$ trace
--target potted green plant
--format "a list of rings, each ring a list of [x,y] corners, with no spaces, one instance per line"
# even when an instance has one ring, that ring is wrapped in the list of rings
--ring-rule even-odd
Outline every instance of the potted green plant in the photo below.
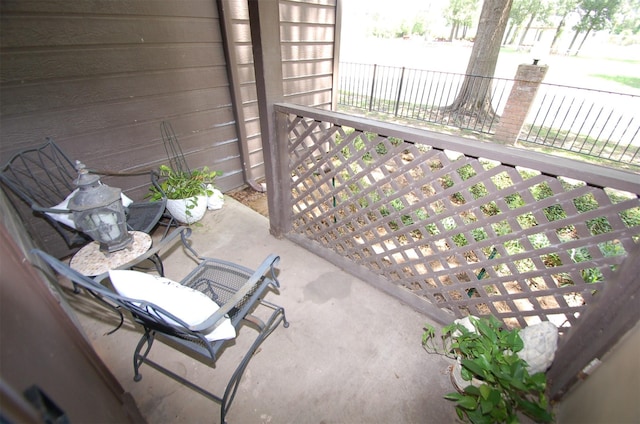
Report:
[[[434,327],[427,324],[422,340],[423,346],[427,352],[440,354],[456,360],[459,369],[461,380],[467,383],[454,392],[446,394],[444,398],[455,402],[455,409],[459,418],[474,423],[519,423],[518,412],[523,414],[538,422],[549,423],[554,419],[549,410],[549,403],[545,393],[546,387],[546,374],[540,371],[530,376],[527,362],[517,354],[525,347],[517,329],[504,329],[502,323],[493,316],[485,318],[470,317],[462,322],[458,321],[442,328],[442,334],[438,336]]]
[[[165,165],[161,165],[158,172],[159,177],[150,188],[150,192],[147,197],[152,201],[161,199],[163,197],[167,197],[167,209],[176,220],[187,224],[191,224],[199,221],[203,217],[207,207],[207,197],[213,195],[212,185],[216,177],[223,173],[220,171],[211,171],[206,167],[188,172],[175,171]]]

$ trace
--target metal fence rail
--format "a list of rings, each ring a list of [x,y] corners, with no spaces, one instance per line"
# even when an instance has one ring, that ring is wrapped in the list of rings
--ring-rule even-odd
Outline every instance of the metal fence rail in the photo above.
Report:
[[[511,326],[524,326],[547,319],[564,328],[574,325],[636,243],[640,243],[640,183],[634,174],[558,158],[481,143],[468,143],[465,139],[324,111],[290,105],[277,105],[278,146],[282,147],[281,174],[284,235],[436,317],[444,313],[443,322],[456,316],[493,314]]]
[[[520,136],[519,140],[623,163],[640,166],[640,96],[542,83]],[[491,78],[491,84],[486,84],[485,77],[472,77],[472,84],[485,85],[490,88],[490,98],[495,114],[489,119],[449,108],[456,98],[466,75],[460,74],[367,64],[341,62],[338,101],[340,106],[362,109],[392,116],[454,127],[494,135],[497,122],[502,114],[514,80]]]
[[[640,96],[596,90],[548,84],[542,83],[530,114],[530,120],[520,133],[519,140],[625,163],[640,165]]]
[[[490,92],[491,104],[495,113],[492,117],[479,116],[448,108],[455,100],[466,76],[461,74],[368,64],[346,63],[340,62],[340,80],[338,100],[339,105],[392,115],[399,118],[404,118],[457,127],[490,134],[494,133],[498,117],[502,113],[513,84],[512,80],[495,78],[491,79],[491,84],[486,83],[487,77],[473,76],[471,86],[486,87]]]

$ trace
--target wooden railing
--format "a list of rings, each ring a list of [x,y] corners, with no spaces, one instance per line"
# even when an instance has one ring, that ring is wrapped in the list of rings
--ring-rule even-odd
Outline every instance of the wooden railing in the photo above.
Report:
[[[275,181],[279,212],[272,219],[272,232],[291,238],[443,322],[469,314],[480,315],[493,314],[508,325],[522,327],[541,320],[550,320],[563,329],[571,326],[591,302],[640,237],[640,179],[637,175],[553,157],[310,108],[288,105],[276,105],[278,128],[275,172],[281,173]]]
[[[550,372],[550,395],[558,400],[593,358],[602,356],[639,318],[637,274],[640,270],[640,178],[635,174],[574,161],[336,113],[287,104],[275,104],[275,135],[265,145],[271,233],[286,237],[423,312],[444,325],[467,314],[482,315],[493,314],[510,327],[523,327],[546,319],[558,325],[562,343]]]

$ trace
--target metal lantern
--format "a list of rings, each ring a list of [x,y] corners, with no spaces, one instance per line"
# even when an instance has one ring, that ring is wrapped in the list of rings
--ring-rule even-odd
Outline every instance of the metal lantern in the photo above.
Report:
[[[102,184],[99,176],[89,173],[83,164],[77,161],[78,178],[75,182],[79,190],[70,200],[68,206],[71,211],[77,229],[87,234],[94,240],[100,243],[100,250],[104,252],[112,252],[126,248],[133,240],[127,230],[125,213],[121,198],[121,190]]]

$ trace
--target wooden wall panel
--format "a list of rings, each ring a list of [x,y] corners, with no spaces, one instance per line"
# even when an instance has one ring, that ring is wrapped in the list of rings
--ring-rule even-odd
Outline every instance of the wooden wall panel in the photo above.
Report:
[[[330,109],[332,102],[332,92],[334,65],[333,61],[335,53],[336,9],[338,3],[334,0],[280,0],[280,17],[281,51],[283,64],[284,92],[286,101],[302,105]]]
[[[181,68],[225,65],[223,53],[213,45],[208,46],[204,45],[152,46],[141,45],[129,47],[108,47],[79,51],[73,48],[62,50],[52,48],[48,50],[35,52],[28,49],[19,52],[12,49],[2,51],[2,60],[3,64],[0,76],[0,84],[32,82],[46,84],[48,80],[60,78],[76,78],[93,77],[124,73],[151,72]]]
[[[281,42],[309,42],[314,43],[318,40],[322,40],[326,42],[334,40],[334,27],[333,23],[313,24],[304,24],[283,22],[281,25]]]
[[[293,94],[308,92],[316,92],[326,90],[331,90],[332,86],[332,75],[313,75],[302,77],[286,79],[284,83],[285,92]]]
[[[308,0],[281,0],[280,16],[281,22],[303,22],[309,24],[335,24],[335,11],[336,1]]]
[[[9,47],[13,48],[28,47],[102,46],[107,38],[111,44],[126,45],[130,44],[151,45],[162,43],[220,43],[220,34],[212,30],[210,19],[197,20],[192,18],[176,17],[128,17],[116,20],[110,17],[98,16],[79,17],[75,16],[54,16],[44,20],[39,16],[31,16],[27,15],[18,20],[8,20],[3,23],[3,32],[7,38],[0,41],[0,47]],[[24,27],[38,29],[24,33]],[[60,32],[61,27],[66,30]]]
[[[225,171],[218,184],[224,192],[245,184],[242,165],[248,158],[249,178],[258,181],[265,178],[247,0],[84,0],[1,0],[0,9],[0,163],[16,150],[42,143],[46,136],[54,137],[73,158],[82,159],[89,167],[115,171],[138,171],[153,168],[166,161],[159,128],[161,121],[171,121],[191,167],[207,166]],[[279,0],[280,20],[281,47],[284,91],[288,99],[307,106],[330,107],[334,52],[337,0]],[[139,201],[146,195],[147,177],[107,179]],[[227,41],[235,62],[226,64],[218,1],[223,1],[231,15]],[[241,122],[236,126],[228,72],[235,73]],[[247,159],[241,157],[241,142],[245,143]],[[47,235],[45,225],[43,237],[48,240],[56,235]],[[43,232],[39,221],[36,231]]]
[[[316,59],[314,60],[307,60],[305,61],[299,60],[287,62],[286,66],[283,66],[283,78],[293,78],[301,76],[318,75],[331,75],[333,71],[333,59]]]
[[[315,44],[287,43],[283,43],[282,48],[282,56],[283,62],[303,60],[331,59],[333,56],[333,45],[329,43]]]
[[[303,104],[322,109],[331,110],[331,89],[325,91],[321,91],[316,93],[311,92],[294,94],[285,96],[285,102],[290,103],[299,104]]]
[[[45,137],[50,136],[57,140],[73,158],[81,159],[93,168],[127,172],[155,168],[167,160],[160,134],[160,124],[164,119],[171,122],[191,167],[207,166],[225,171],[218,182],[223,192],[243,185],[242,172],[220,24],[215,0],[94,0],[72,1],[3,0],[0,4],[0,86],[0,163],[16,150],[42,143]],[[124,178],[107,178],[105,182],[122,188],[136,200],[141,200],[147,192],[148,177]],[[55,243],[56,234],[48,235],[39,218],[32,218],[34,229],[49,243]]]
[[[2,88],[2,96],[11,99],[20,98],[21,102],[0,102],[0,113],[6,118],[10,116],[51,109],[83,107],[96,103],[115,101],[125,98],[138,98],[154,95],[157,91],[158,86],[173,87],[179,80],[179,86],[182,90],[191,91],[210,88],[212,82],[224,82],[226,78],[226,69],[220,65],[215,67],[206,67],[175,69],[163,71],[157,70],[152,73],[124,74],[106,76],[94,78],[56,79],[45,84],[36,83],[27,83],[8,85]]]
[[[250,184],[256,184],[263,180],[265,173],[262,152],[262,139],[259,127],[259,119],[257,119],[257,99],[255,69],[253,59],[251,32],[247,0],[222,0],[227,7],[229,15],[230,29],[227,34],[229,47],[232,51],[231,54],[235,62],[229,65],[236,81],[239,106],[240,122],[242,129],[238,132],[244,139],[239,141],[245,145],[246,178]]]
[[[218,13],[211,6],[211,1],[205,0],[156,0],[134,1],[108,0],[89,0],[73,2],[66,0],[48,0],[44,1],[32,0],[3,0],[3,10],[8,12],[62,14],[76,14],[80,17],[95,15],[121,15],[125,14],[129,16],[170,16],[216,18]]]

